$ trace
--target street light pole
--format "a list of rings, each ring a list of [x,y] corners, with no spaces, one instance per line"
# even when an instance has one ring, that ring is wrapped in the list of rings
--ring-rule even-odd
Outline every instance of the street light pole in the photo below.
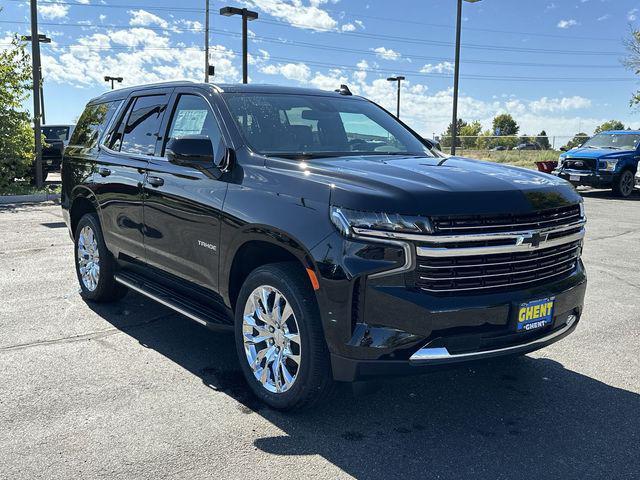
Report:
[[[459,80],[460,60],[461,38],[462,5],[462,0],[458,0],[457,5],[456,39],[455,54],[453,103],[452,126],[452,134],[451,155],[455,155],[456,151],[456,146],[458,131],[457,132],[458,122],[458,100]],[[463,0],[469,3],[475,3],[481,0]]]
[[[206,0],[205,9],[205,40],[204,38],[205,46],[205,83],[209,83],[209,4],[210,4],[209,0]]]
[[[220,8],[220,15],[227,16],[240,15],[242,18],[242,42],[243,56],[242,60],[243,72],[243,83],[247,85],[248,81],[248,21],[252,21],[258,19],[258,13],[254,11],[251,11],[245,8],[227,7]]]
[[[393,82],[397,82],[397,113],[396,115],[399,120],[400,116],[400,105],[401,85],[401,81],[405,80],[405,76],[397,76],[395,77],[391,77],[387,78],[388,81]]]
[[[107,82],[111,82],[111,90],[115,89],[114,88],[114,82],[121,83],[122,83],[123,79],[123,77],[104,76],[104,81]]]

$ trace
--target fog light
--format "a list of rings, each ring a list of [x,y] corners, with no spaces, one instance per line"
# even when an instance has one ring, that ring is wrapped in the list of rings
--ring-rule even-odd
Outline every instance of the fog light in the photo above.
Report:
[[[570,315],[568,315],[566,323],[567,327],[571,327],[574,324],[578,317],[576,315],[572,314]]]

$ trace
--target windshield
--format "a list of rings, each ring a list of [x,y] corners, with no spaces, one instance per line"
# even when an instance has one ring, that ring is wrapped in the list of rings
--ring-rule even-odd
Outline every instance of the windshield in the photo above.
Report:
[[[631,150],[635,149],[640,141],[640,134],[614,134],[602,133],[593,137],[583,144],[582,148],[605,148],[614,149]]]
[[[68,139],[69,131],[69,127],[65,126],[60,126],[56,127],[52,126],[50,127],[42,127],[42,133],[46,139],[51,140],[62,140],[64,141]]]
[[[370,102],[352,97],[339,98],[323,96],[284,94],[243,93],[239,94],[225,94],[226,102],[248,145],[255,151],[265,155],[284,156],[322,156],[406,154],[425,156],[432,156],[427,147],[383,109]]]

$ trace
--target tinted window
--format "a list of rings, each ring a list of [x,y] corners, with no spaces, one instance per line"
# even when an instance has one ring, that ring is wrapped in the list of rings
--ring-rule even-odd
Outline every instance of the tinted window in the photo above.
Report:
[[[208,137],[211,140],[216,159],[222,158],[222,152],[223,144],[220,130],[214,115],[210,107],[204,98],[196,95],[183,94],[179,98],[171,122],[167,141],[172,138],[176,138],[195,135]]]
[[[88,151],[94,150],[97,146],[100,137],[120,103],[121,101],[112,102],[88,105],[85,109],[80,118],[71,138],[70,145],[76,146]]]
[[[129,111],[125,117],[126,123],[123,129],[119,130],[120,134],[114,140],[112,148],[128,153],[144,155],[154,155],[157,136],[160,126],[163,114],[166,108],[166,95],[149,96],[139,97],[132,103]]]
[[[431,156],[428,148],[392,116],[373,103],[352,97],[334,97],[310,95],[243,93],[239,94],[225,94],[225,98],[232,114],[249,146],[262,154],[299,154],[303,153],[335,155],[414,154]]]

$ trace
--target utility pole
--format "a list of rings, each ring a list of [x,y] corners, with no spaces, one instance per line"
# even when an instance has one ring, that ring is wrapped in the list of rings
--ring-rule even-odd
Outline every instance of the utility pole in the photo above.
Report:
[[[400,116],[400,103],[401,85],[401,81],[405,80],[405,76],[397,76],[395,77],[391,77],[387,78],[388,81],[393,82],[397,82],[397,115],[396,115],[399,120]]]
[[[451,132],[452,130],[452,136],[451,155],[455,155],[456,150],[458,119],[458,97],[459,81],[461,40],[462,0],[457,0],[457,7],[456,37],[455,56],[454,79],[453,104],[452,125]],[[482,0],[463,0],[469,3],[476,3]]]
[[[204,38],[205,44],[205,83],[209,83],[209,4],[209,0],[205,0],[205,40]]]
[[[42,150],[41,116],[43,110],[41,70],[40,42],[48,43],[52,40],[43,35],[38,34],[37,0],[30,0],[31,35],[23,38],[31,41],[32,49],[33,104],[33,118],[35,147],[36,177],[36,186],[40,189],[43,185]]]

